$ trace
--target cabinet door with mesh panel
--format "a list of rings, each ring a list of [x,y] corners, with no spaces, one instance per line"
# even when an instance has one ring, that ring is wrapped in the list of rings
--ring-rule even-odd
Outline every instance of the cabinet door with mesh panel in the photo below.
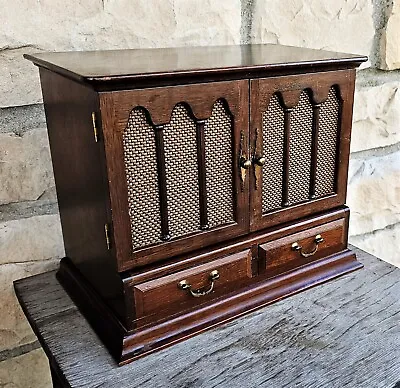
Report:
[[[121,270],[182,254],[247,232],[249,228],[248,213],[248,175],[239,165],[241,159],[248,159],[248,81],[227,82],[155,88],[107,93],[101,96],[101,112],[112,112],[103,115],[102,120],[110,191],[113,226],[113,245]]]
[[[251,229],[255,230],[300,218],[315,213],[344,204],[346,195],[348,158],[349,151],[354,85],[354,71],[350,70],[298,75],[252,80],[250,86],[251,104],[250,123],[251,151],[253,164],[250,178],[251,216]]]

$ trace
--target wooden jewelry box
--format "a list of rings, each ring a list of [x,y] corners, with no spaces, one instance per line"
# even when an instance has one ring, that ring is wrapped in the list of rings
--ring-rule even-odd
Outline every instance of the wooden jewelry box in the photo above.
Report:
[[[45,53],[25,56],[39,67],[67,258],[62,259],[58,277],[118,362],[122,364],[282,298],[361,267],[354,254],[347,247],[349,211],[345,205],[355,74],[355,69],[367,57],[276,45],[231,46],[59,53]]]

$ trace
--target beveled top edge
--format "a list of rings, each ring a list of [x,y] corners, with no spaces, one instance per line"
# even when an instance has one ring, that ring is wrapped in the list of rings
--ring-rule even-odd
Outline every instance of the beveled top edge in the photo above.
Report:
[[[350,68],[356,67],[367,60],[366,56],[271,44],[256,44],[252,45],[204,46],[171,48],[89,51],[55,52],[32,54],[25,54],[24,57],[35,64],[79,81],[88,83],[111,82],[122,79],[129,80],[145,79],[151,77],[170,77],[176,75],[186,75],[190,74],[209,75],[220,73],[234,73],[279,70],[285,71],[297,67],[304,69],[310,69],[343,66]]]

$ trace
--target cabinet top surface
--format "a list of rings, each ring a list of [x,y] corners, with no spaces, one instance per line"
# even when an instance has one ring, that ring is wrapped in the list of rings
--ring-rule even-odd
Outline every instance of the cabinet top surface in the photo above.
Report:
[[[23,56],[37,65],[78,80],[87,82],[96,81],[108,82],[118,79],[129,79],[190,74],[210,74],[218,72],[231,73],[275,70],[286,71],[292,68],[297,67],[312,71],[314,69],[342,67],[354,68],[368,59],[365,56],[270,44],[259,44],[255,45],[243,45],[144,49],[62,52],[41,53]]]

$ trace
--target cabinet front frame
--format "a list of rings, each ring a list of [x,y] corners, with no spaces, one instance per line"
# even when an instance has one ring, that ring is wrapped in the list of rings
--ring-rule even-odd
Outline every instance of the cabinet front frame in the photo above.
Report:
[[[297,219],[311,214],[320,212],[341,205],[345,203],[347,188],[348,164],[349,158],[355,74],[355,70],[341,70],[329,72],[294,75],[255,79],[250,79],[250,152],[253,158],[257,155],[262,155],[262,131],[263,125],[262,120],[263,114],[267,109],[271,98],[276,92],[281,93],[285,106],[292,109],[297,103],[301,92],[305,90],[311,90],[313,102],[319,104],[325,101],[332,86],[337,86],[342,108],[339,111],[339,132],[336,159],[335,193],[319,198],[281,208],[264,214],[262,212],[262,170],[254,162],[250,180],[250,230],[254,231]],[[262,168],[269,168],[265,164]]]
[[[249,80],[232,81],[121,91],[100,93],[101,124],[103,133],[107,166],[107,170],[110,193],[110,215],[112,219],[112,242],[111,249],[117,260],[119,272],[135,267],[144,265],[190,251],[228,239],[242,235],[249,231],[249,221],[248,178],[241,181],[239,164],[240,152],[248,156],[249,152],[248,144],[249,110]],[[137,249],[133,251],[132,246],[130,219],[128,212],[128,192],[124,161],[123,136],[131,111],[136,107],[141,107],[147,110],[154,126],[167,124],[170,120],[172,111],[177,104],[184,103],[188,105],[197,120],[205,120],[210,117],[214,104],[218,100],[224,100],[232,116],[233,132],[233,176],[234,187],[233,191],[234,215],[236,222],[206,230],[200,230],[189,235],[183,236],[146,247]]]

